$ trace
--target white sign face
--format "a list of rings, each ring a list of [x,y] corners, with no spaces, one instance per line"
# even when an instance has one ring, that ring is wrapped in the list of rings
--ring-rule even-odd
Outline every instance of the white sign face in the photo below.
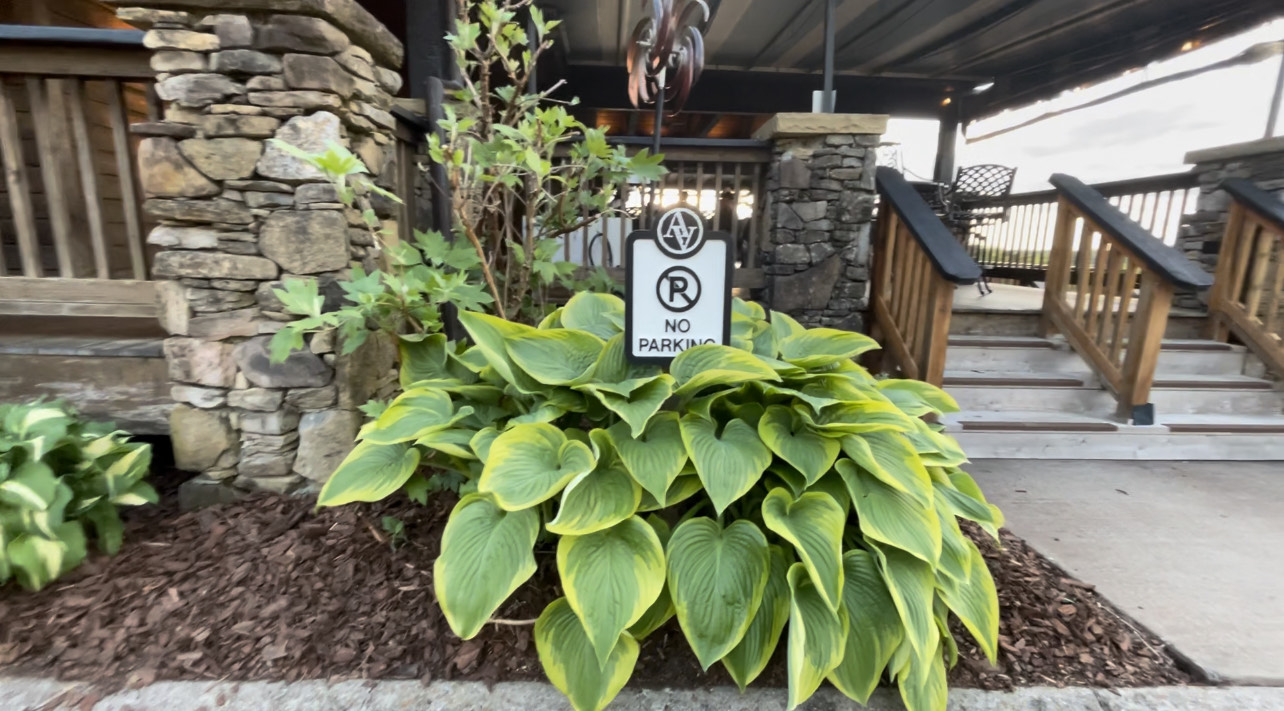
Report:
[[[706,231],[698,213],[687,208],[673,208],[658,219],[656,231],[635,232],[627,239],[626,284],[626,353],[628,361],[636,363],[665,364],[687,348],[707,343],[728,344],[730,327],[731,248],[729,235]]]

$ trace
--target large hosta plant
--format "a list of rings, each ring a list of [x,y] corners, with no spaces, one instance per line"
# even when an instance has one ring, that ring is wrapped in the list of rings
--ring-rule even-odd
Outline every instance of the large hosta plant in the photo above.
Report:
[[[862,703],[885,676],[895,681],[911,711],[945,709],[947,666],[958,658],[949,618],[956,617],[992,660],[996,652],[998,613],[994,584],[978,549],[960,530],[959,519],[968,519],[995,536],[1002,517],[963,470],[965,454],[925,416],[957,409],[949,395],[922,382],[876,379],[852,360],[877,345],[864,335],[829,329],[805,329],[787,316],[739,301],[734,309],[733,346],[701,345],[679,354],[667,371],[624,361],[622,301],[612,295],[580,294],[535,328],[469,312],[460,316],[475,345],[451,344],[441,335],[402,339],[402,394],[360,433],[362,441],[320,493],[322,506],[381,499],[405,487],[418,496],[428,487],[418,471],[423,462],[458,474],[462,496],[447,524],[435,570],[435,590],[446,618],[459,637],[472,638],[536,569],[535,548],[554,548],[565,595],[545,608],[533,631],[547,677],[582,711],[600,710],[622,689],[638,661],[639,641],[674,617],[704,669],[721,662],[742,689],[762,673],[778,644],[786,644],[790,708],[804,701],[826,680]]]

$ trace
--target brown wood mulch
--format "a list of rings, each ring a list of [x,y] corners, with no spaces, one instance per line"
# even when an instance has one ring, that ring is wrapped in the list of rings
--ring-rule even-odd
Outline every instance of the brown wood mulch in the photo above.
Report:
[[[127,512],[126,547],[114,558],[99,556],[37,595],[10,586],[0,589],[0,675],[43,675],[116,687],[167,679],[282,680],[364,678],[531,680],[543,678],[528,625],[490,625],[475,639],[463,642],[452,636],[432,594],[432,564],[454,497],[438,496],[426,507],[400,502],[313,511],[311,499],[258,496],[233,504],[185,514],[170,504]],[[1147,686],[1195,682],[1165,652],[1162,642],[1137,628],[1085,584],[1069,578],[1006,531],[1003,548],[981,543],[998,585],[1002,612],[1000,665],[992,668],[969,641],[961,642],[962,658],[950,678],[954,686],[999,689],[1030,685]],[[702,673],[673,620],[645,641],[632,684],[644,687],[705,687],[732,683],[719,664]],[[499,617],[515,622],[536,618],[545,604],[559,594],[553,554],[538,555],[540,570],[501,611]],[[394,552],[379,524],[385,514],[404,520],[408,539]],[[758,685],[784,686],[784,643]]]

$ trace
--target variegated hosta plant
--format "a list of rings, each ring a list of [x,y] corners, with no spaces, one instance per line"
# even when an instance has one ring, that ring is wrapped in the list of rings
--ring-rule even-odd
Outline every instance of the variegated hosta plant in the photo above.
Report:
[[[629,365],[624,358],[622,301],[612,295],[583,293],[534,328],[471,312],[460,316],[475,345],[466,348],[437,335],[402,340],[404,393],[362,431],[361,442],[320,493],[322,506],[381,499],[405,487],[420,496],[427,485],[415,472],[423,461],[458,473],[462,496],[445,529],[434,578],[439,604],[456,634],[471,639],[536,569],[534,549],[553,546],[565,596],[548,605],[534,626],[536,646],[547,675],[579,711],[599,711],[627,682],[639,657],[639,642],[674,616],[703,668],[720,662],[743,689],[762,672],[787,629],[788,705],[797,706],[827,679],[848,696],[864,703],[885,674],[895,680],[910,711],[940,711],[946,704],[946,667],[958,658],[948,621],[955,615],[992,660],[996,652],[998,615],[995,587],[978,548],[960,530],[958,518],[970,519],[995,536],[1002,517],[963,470],[964,452],[923,417],[957,409],[950,396],[921,382],[876,379],[852,360],[877,345],[866,336],[832,329],[806,329],[787,316],[739,300],[734,307],[733,346],[701,345],[681,353],[668,368]]]

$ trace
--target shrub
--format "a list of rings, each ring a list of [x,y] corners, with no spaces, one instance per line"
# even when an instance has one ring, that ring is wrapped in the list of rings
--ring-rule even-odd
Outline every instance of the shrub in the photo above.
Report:
[[[0,404],[0,585],[13,577],[23,586],[36,591],[80,564],[87,555],[86,524],[94,530],[100,550],[113,555],[122,545],[123,528],[116,507],[156,502],[156,492],[144,480],[152,460],[150,445],[128,441],[127,437],[108,426],[81,422],[64,404],[39,402],[24,405]]]
[[[742,689],[762,672],[786,628],[790,708],[808,698],[825,679],[863,703],[887,671],[912,711],[944,709],[947,668],[958,656],[947,622],[952,612],[993,660],[997,642],[997,598],[989,572],[976,546],[959,530],[958,518],[971,519],[995,536],[1002,518],[960,466],[966,459],[955,442],[921,417],[958,409],[944,391],[915,381],[877,380],[851,359],[877,346],[867,336],[829,329],[805,329],[787,316],[737,300],[733,320],[733,347],[702,344],[676,357],[668,371],[624,362],[623,303],[612,295],[583,293],[534,328],[471,312],[459,316],[476,345],[450,344],[442,334],[403,343],[402,394],[360,433],[361,441],[321,491],[319,505],[379,500],[403,488],[421,500],[434,485],[415,472],[424,461],[456,474],[462,496],[447,523],[434,573],[437,600],[454,632],[471,639],[535,569],[534,547],[554,544],[565,596],[548,605],[534,627],[537,649],[547,675],[579,711],[601,710],[632,674],[642,640],[674,615],[704,669],[720,660]]]

